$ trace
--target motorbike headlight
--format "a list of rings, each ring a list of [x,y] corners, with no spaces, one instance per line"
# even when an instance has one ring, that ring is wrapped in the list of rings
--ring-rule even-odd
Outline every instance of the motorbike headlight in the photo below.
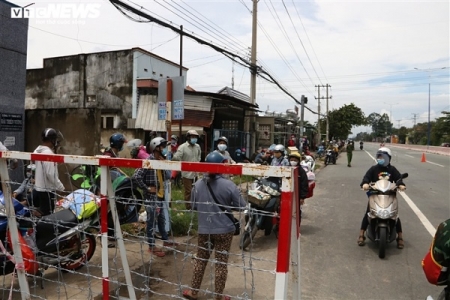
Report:
[[[378,217],[382,219],[386,219],[390,218],[391,214],[389,210],[385,209],[380,209],[376,211],[376,213],[377,217]]]

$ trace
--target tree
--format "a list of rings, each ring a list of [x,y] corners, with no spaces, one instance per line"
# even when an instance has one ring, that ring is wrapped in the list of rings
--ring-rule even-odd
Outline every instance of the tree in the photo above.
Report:
[[[377,113],[372,113],[367,117],[366,121],[372,128],[374,138],[383,138],[387,136],[387,135],[391,135],[392,133],[393,124],[389,121],[389,116],[386,114],[381,115]]]
[[[449,138],[450,132],[450,112],[442,111],[443,117],[441,117],[437,118],[435,122],[431,122],[431,126],[430,141],[431,145],[439,145],[444,142]]]
[[[329,128],[329,138],[340,139],[346,139],[351,132],[351,128],[354,126],[358,126],[367,125],[366,119],[364,114],[360,108],[351,103],[342,107],[338,109],[333,110],[328,112]],[[325,133],[326,127],[326,118],[320,118],[321,126],[321,131]]]

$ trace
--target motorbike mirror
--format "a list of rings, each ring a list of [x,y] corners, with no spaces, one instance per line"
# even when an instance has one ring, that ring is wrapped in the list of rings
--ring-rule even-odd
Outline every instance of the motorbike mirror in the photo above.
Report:
[[[134,139],[132,140],[128,142],[127,142],[126,146],[129,147],[137,147],[141,145],[142,144],[142,140],[138,139]]]

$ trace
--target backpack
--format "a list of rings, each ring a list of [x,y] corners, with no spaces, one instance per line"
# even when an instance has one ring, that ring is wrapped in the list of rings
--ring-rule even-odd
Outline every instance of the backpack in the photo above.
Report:
[[[447,285],[449,282],[449,273],[450,273],[448,269],[450,260],[450,218],[439,225],[428,252],[422,261],[422,266],[426,277],[429,283],[437,285]]]

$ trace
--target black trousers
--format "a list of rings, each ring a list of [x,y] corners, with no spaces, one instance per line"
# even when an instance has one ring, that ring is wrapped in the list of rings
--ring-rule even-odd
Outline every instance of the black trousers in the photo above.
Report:
[[[28,200],[30,205],[33,206],[39,210],[42,215],[43,216],[48,215],[54,212],[55,206],[55,194],[52,192],[48,192],[46,191],[44,192],[33,190],[32,195]]]

